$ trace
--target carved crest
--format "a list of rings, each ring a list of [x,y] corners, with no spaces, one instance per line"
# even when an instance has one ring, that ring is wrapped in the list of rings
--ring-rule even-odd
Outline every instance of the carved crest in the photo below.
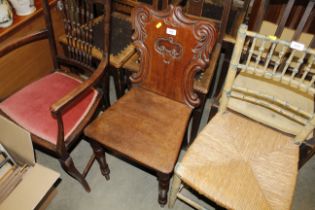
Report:
[[[167,37],[169,38],[158,38],[155,42],[154,47],[157,52],[163,56],[163,62],[167,64],[169,64],[170,63],[172,59],[178,59],[181,57],[183,49],[181,45],[181,44],[175,42],[173,38],[171,37]]]
[[[135,7],[133,15],[133,22],[135,31],[133,37],[134,43],[140,55],[141,62],[140,65],[140,71],[130,77],[134,83],[140,83],[140,86],[159,94],[173,99],[193,107],[199,105],[199,98],[193,91],[193,79],[197,71],[205,69],[209,61],[209,57],[217,37],[216,23],[210,21],[194,19],[184,16],[180,7],[173,7],[172,5],[164,11],[154,11],[151,7],[140,4]]]

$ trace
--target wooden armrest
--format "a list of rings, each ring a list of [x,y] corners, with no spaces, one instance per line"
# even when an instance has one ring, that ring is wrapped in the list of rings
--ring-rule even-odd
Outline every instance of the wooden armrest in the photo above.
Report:
[[[92,86],[96,84],[103,74],[108,63],[108,57],[106,56],[100,63],[97,68],[94,72],[90,77],[90,78],[86,80],[76,88],[63,97],[53,104],[50,108],[51,111],[54,116],[60,115],[63,111],[71,105],[77,100],[85,94]],[[74,60],[72,64],[76,63]]]
[[[207,94],[208,93],[212,77],[215,69],[217,65],[217,62],[219,58],[221,50],[221,44],[217,44],[212,54],[211,55],[209,66],[200,77],[200,78],[194,80],[194,90],[195,90],[203,94]]]
[[[46,30],[41,30],[43,31],[36,32],[22,37],[14,40],[7,44],[7,45],[0,49],[0,57],[1,57],[18,48],[36,41],[42,40],[48,38],[48,31]]]

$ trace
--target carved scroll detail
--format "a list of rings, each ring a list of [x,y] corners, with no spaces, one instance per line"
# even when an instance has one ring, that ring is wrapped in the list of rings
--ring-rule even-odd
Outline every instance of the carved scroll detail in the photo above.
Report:
[[[141,7],[137,7],[134,12],[133,15],[136,15],[136,17],[132,17],[136,20],[134,22],[133,20],[135,31],[132,37],[133,41],[134,40],[144,41],[147,36],[147,33],[145,29],[145,25],[150,21],[150,13],[147,8]]]
[[[213,46],[213,41],[215,38],[216,32],[215,28],[211,25],[209,25],[202,23],[204,24],[197,24],[194,29],[194,35],[198,42],[197,46],[192,50],[194,54],[194,58],[196,59],[200,59],[207,63],[209,62],[209,56],[212,50]]]
[[[171,37],[167,37],[169,38],[159,38],[155,41],[154,48],[159,54],[163,56],[163,62],[167,64],[171,63],[171,59],[177,59],[181,58],[183,50],[183,49],[182,45],[174,41],[175,40]]]

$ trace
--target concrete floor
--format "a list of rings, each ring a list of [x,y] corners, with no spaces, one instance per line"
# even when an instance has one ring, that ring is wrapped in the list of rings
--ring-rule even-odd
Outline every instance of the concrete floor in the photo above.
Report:
[[[157,202],[158,190],[158,183],[156,177],[151,174],[112,155],[106,155],[111,172],[111,180],[107,182],[101,174],[96,161],[87,176],[87,180],[92,190],[90,193],[86,193],[79,183],[66,174],[61,168],[58,161],[56,159],[36,150],[36,153],[38,162],[61,173],[61,181],[57,188],[58,192],[48,207],[48,210],[99,210],[103,209],[112,210],[153,210],[162,209]],[[315,158],[313,158],[300,170],[295,193],[292,210],[315,210]],[[82,171],[89,158],[92,153],[90,146],[86,141],[82,140],[71,154],[77,167]],[[189,210],[193,208],[177,200],[174,210]],[[208,110],[206,108],[202,122],[201,127],[205,125],[206,121],[205,119],[208,114]],[[114,102],[113,90],[111,85],[111,98]],[[186,192],[192,197],[196,197],[189,192]],[[206,204],[209,209],[214,209],[208,204]],[[181,156],[185,153],[183,150]],[[164,209],[168,209],[167,205]]]

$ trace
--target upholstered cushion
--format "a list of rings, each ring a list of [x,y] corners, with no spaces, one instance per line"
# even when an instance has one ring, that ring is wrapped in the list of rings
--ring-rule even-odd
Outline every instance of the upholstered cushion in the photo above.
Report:
[[[53,144],[56,144],[57,140],[57,132],[58,128],[56,119],[51,115],[50,106],[59,99],[64,96],[80,84],[80,81],[61,73],[53,73],[38,80],[27,86],[14,94],[0,104],[0,109],[13,120],[30,132],[39,137],[48,141]],[[63,116],[65,139],[71,134],[81,120],[86,114],[89,108],[93,103],[97,95],[97,91],[92,89],[89,93],[73,107],[66,111]]]
[[[175,171],[184,182],[203,195],[222,206],[228,209],[256,210],[261,209],[265,210],[270,209],[277,210],[290,209],[293,194],[295,187],[298,169],[297,167],[299,152],[299,147],[292,142],[292,138],[240,115],[230,112],[222,114],[217,114],[202,131],[188,150],[183,159]]]

